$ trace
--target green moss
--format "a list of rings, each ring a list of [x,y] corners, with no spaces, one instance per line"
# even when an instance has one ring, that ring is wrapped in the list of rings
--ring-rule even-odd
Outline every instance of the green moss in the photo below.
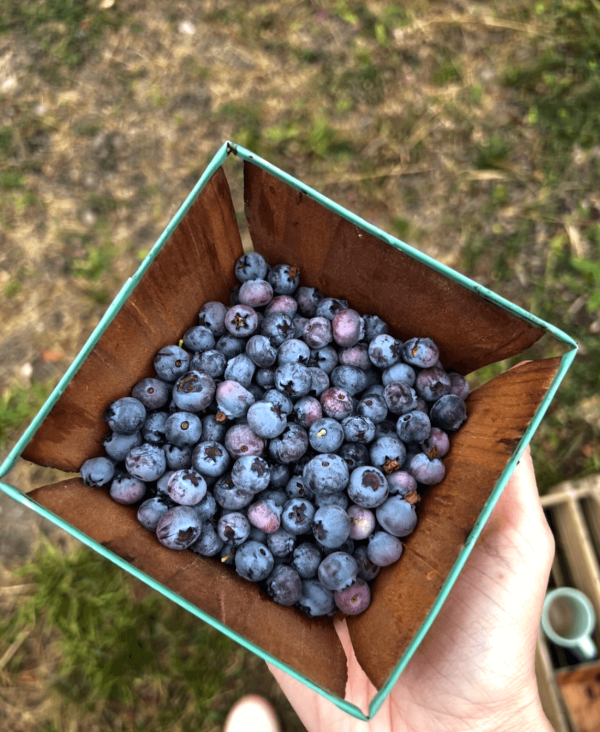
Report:
[[[46,383],[34,383],[31,387],[15,386],[4,396],[0,398],[0,450],[4,448],[9,438],[18,430],[30,422],[37,413],[52,391],[54,384],[49,382]]]

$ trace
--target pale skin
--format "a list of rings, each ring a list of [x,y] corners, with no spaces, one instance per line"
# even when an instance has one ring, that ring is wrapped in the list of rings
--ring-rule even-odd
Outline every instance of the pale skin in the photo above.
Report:
[[[553,732],[540,706],[534,669],[534,655],[543,602],[554,552],[554,541],[540,504],[531,457],[528,449],[515,470],[446,602],[431,629],[374,719],[370,723],[357,720],[275,667],[269,667],[309,732],[513,732]],[[336,627],[349,659],[347,698],[365,711],[375,691],[354,657],[345,623],[338,623]]]

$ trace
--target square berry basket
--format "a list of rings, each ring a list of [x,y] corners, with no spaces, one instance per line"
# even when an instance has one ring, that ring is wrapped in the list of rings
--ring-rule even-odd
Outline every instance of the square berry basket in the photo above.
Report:
[[[346,697],[347,659],[331,618],[308,619],[301,611],[273,603],[260,589],[214,559],[166,549],[136,520],[136,509],[115,503],[105,489],[91,489],[76,477],[26,493],[2,481],[0,488],[15,500],[42,515],[130,573],[264,659],[276,665],[358,719],[372,719],[418,647],[446,599],[508,479],[577,353],[577,343],[568,335],[381,230],[242,147],[226,141],[135,274],[124,285],[64,377],[1,466],[0,477],[5,476],[19,457],[40,465],[77,473],[85,460],[103,454],[102,439],[108,428],[101,418],[110,403],[129,394],[135,382],[154,375],[153,356],[163,345],[177,343],[185,331],[197,323],[198,311],[205,301],[227,301],[235,283],[234,264],[244,251],[223,163],[231,153],[243,161],[245,213],[254,248],[272,264],[287,262],[300,266],[302,285],[314,286],[329,296],[345,298],[360,313],[376,313],[388,323],[390,333],[403,340],[421,334],[432,338],[439,347],[442,365],[466,375],[482,367],[518,355],[544,336],[560,341],[560,356],[531,362],[497,376],[470,394],[467,421],[452,437],[445,478],[419,502],[417,530],[405,539],[402,559],[383,569],[374,581],[372,603],[364,613],[346,618],[356,657],[377,691],[365,710]]]

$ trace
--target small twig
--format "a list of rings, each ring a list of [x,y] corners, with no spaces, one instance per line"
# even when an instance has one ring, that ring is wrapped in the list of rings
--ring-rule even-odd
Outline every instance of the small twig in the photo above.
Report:
[[[31,625],[23,629],[19,634],[15,640],[9,647],[0,660],[0,672],[7,665],[16,653],[22,644],[30,634],[35,626]]]
[[[458,24],[459,25],[483,25],[483,26],[526,33],[532,35],[536,35],[548,38],[552,38],[551,33],[545,29],[509,20],[493,18],[492,16],[447,16],[445,17],[435,18],[425,21],[417,21],[412,28],[419,29],[423,29],[430,25]],[[404,30],[411,30],[409,28]]]

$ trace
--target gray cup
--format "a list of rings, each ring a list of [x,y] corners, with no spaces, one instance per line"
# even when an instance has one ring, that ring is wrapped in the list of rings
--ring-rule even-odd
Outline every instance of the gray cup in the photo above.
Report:
[[[598,651],[591,637],[595,627],[596,619],[594,609],[591,602],[585,594],[575,589],[566,587],[553,590],[547,594],[542,612],[542,628],[549,639],[555,644],[568,649],[582,661],[592,660],[598,657]]]

